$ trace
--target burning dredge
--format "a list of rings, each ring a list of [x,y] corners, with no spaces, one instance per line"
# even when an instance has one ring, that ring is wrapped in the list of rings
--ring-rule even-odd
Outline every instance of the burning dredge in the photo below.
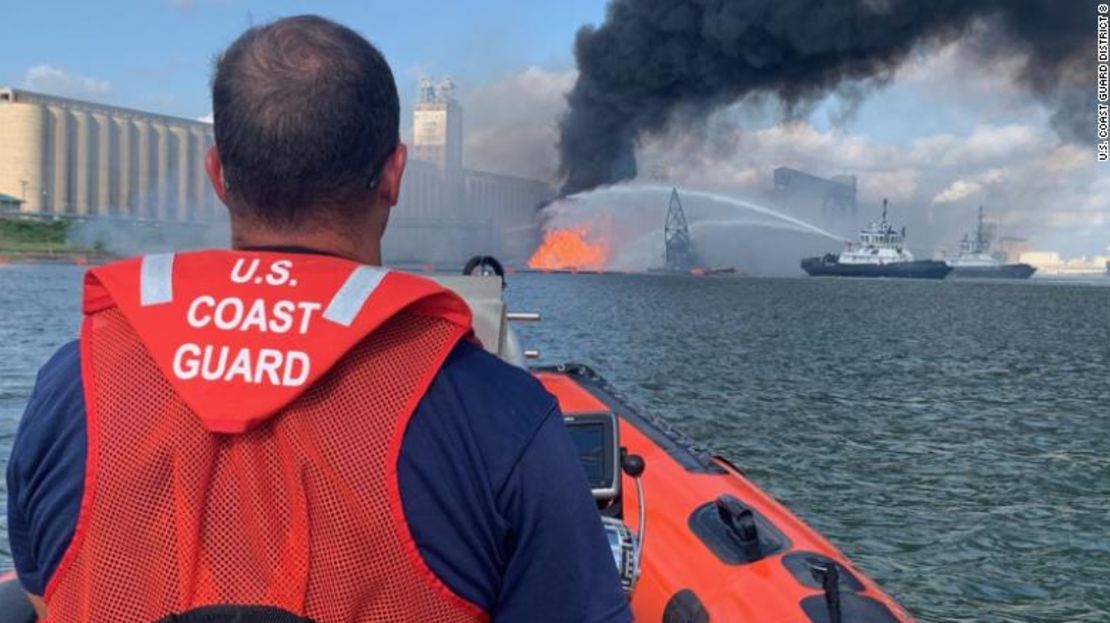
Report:
[[[588,272],[597,273],[610,271],[614,255],[613,223],[610,218],[604,217],[595,221],[564,227],[555,227],[546,231],[540,244],[527,263],[530,269],[545,272]],[[646,269],[651,273],[689,274],[697,276],[736,273],[735,268],[709,267],[704,264],[695,249],[686,217],[677,189],[672,188],[664,228],[664,244],[663,265]]]
[[[545,232],[542,242],[529,260],[528,265],[529,269],[547,272],[600,272],[604,271],[610,259],[612,245],[609,233],[610,226],[607,221],[601,227],[585,224],[572,227],[551,229]]]
[[[651,269],[648,272],[687,273],[698,276],[719,274],[736,273],[735,268],[726,267],[708,268],[700,260],[693,246],[684,210],[676,188],[672,188],[664,231],[665,249],[665,263],[663,267]]]

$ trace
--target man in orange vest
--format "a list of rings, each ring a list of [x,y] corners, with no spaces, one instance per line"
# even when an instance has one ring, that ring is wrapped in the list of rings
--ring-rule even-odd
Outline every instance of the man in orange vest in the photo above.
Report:
[[[205,164],[217,193],[230,210],[234,250],[151,255],[93,269],[86,275],[81,340],[62,348],[41,371],[8,464],[9,530],[17,573],[40,613],[51,621],[149,622],[154,621],[627,621],[631,618],[585,477],[554,400],[531,376],[488,355],[470,339],[470,311],[459,298],[431,281],[380,268],[380,240],[399,191],[407,153],[398,136],[399,104],[392,73],[378,50],[349,28],[307,15],[248,30],[220,57],[212,85],[216,143]]]

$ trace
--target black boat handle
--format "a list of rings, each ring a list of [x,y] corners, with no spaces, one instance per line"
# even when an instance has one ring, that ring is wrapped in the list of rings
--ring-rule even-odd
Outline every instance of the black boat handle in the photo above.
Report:
[[[811,571],[815,579],[820,582],[825,595],[825,600],[829,619],[829,623],[841,623],[842,618],[840,604],[839,571],[836,563],[829,561],[814,561],[811,565]]]
[[[716,504],[717,511],[720,519],[740,546],[749,556],[759,557],[759,535],[753,512],[735,500],[725,496],[717,497]]]

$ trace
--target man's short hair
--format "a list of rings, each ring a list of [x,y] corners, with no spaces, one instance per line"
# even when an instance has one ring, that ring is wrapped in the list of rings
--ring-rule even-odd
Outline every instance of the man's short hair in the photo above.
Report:
[[[290,17],[245,31],[217,60],[212,86],[215,137],[232,210],[273,227],[297,227],[309,224],[314,217],[335,218],[342,208],[367,199],[377,175],[399,142],[399,100],[393,75],[381,52],[355,31],[316,15]]]

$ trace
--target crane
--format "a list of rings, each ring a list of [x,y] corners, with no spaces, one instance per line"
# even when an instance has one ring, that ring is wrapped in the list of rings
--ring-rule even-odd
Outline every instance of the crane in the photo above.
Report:
[[[676,188],[672,189],[665,226],[665,267],[667,271],[687,272],[694,268],[697,264],[691,241],[687,222],[681,201]]]

